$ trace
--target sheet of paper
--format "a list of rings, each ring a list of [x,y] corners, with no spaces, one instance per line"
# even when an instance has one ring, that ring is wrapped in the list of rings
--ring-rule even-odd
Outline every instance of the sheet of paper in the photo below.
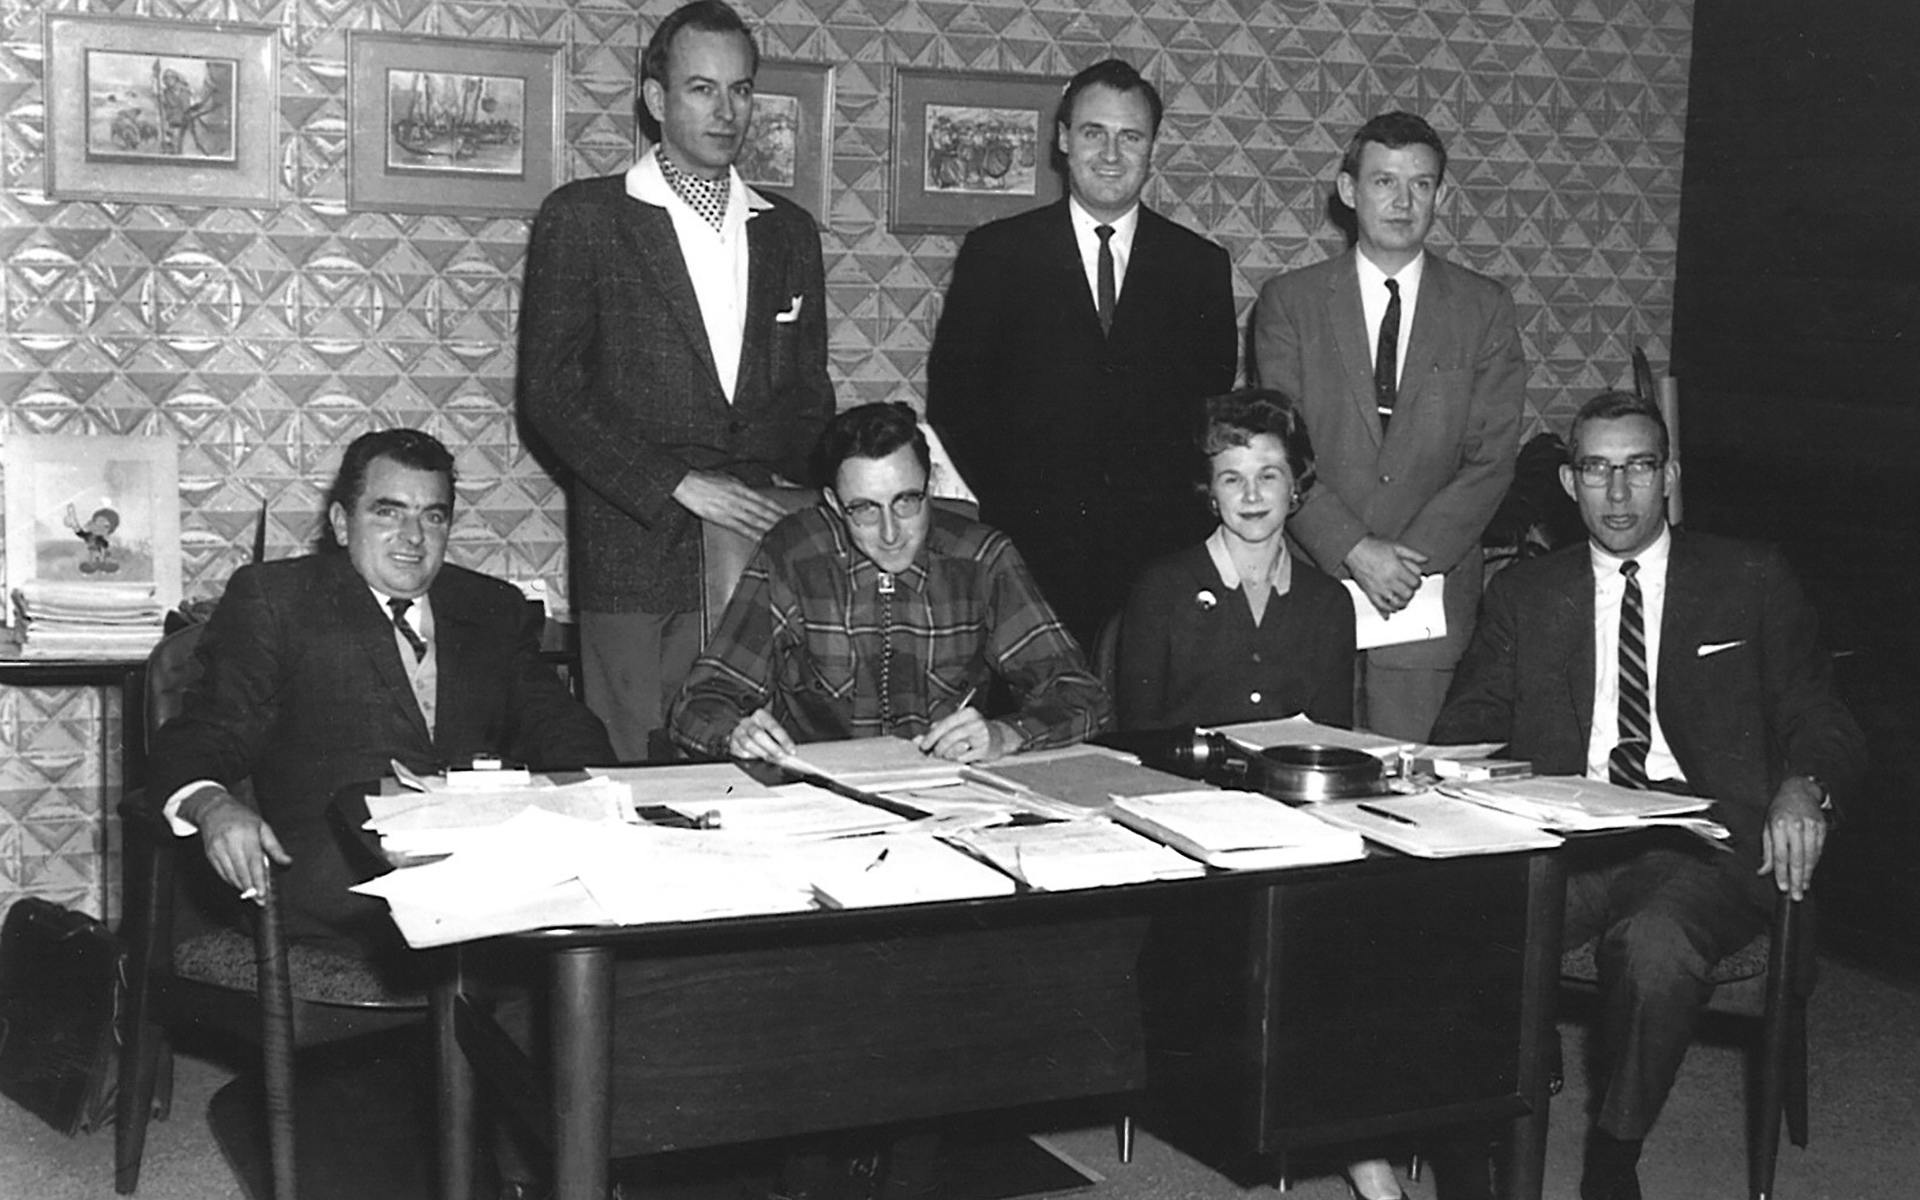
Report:
[[[865,791],[885,791],[895,788],[957,782],[961,777],[959,764],[923,754],[910,740],[896,737],[877,737],[808,743],[801,746],[798,754],[781,764],[802,773],[820,775]]]
[[[990,788],[998,788],[1031,804],[1035,797],[1050,802],[1064,816],[1081,811],[1105,809],[1114,795],[1146,794],[1180,789],[1191,785],[1191,780],[1140,765],[1134,756],[1100,747],[1083,745],[1072,752],[1043,756],[1014,755],[984,767],[966,767],[966,778]]]
[[[1322,745],[1355,748],[1373,754],[1392,766],[1397,766],[1404,751],[1412,747],[1413,743],[1358,730],[1348,730],[1317,723],[1303,715],[1279,719],[1219,726],[1215,730],[1249,749],[1256,751],[1279,745]]]
[[[526,810],[535,809],[582,821],[619,822],[634,820],[626,789],[610,780],[590,780],[559,786],[547,784],[491,791],[474,790],[411,792],[366,798],[370,815],[365,827],[380,834],[383,849],[396,853],[424,854],[452,852],[470,843],[472,832],[499,825]]]
[[[1114,819],[1209,865],[1230,869],[1264,869],[1357,859],[1366,853],[1360,834],[1318,819],[1310,810],[1293,808],[1259,793],[1219,789],[1197,789],[1184,792],[1114,798]]]
[[[668,800],[663,807],[729,837],[765,839],[822,838],[874,832],[904,824],[907,818],[843,796],[813,784],[797,783],[770,790],[767,794],[691,800]]]
[[[678,801],[694,802],[744,796],[764,796],[774,794],[774,788],[755,779],[734,762],[589,769],[593,776],[617,781],[626,787],[635,807],[661,806]]]
[[[949,839],[1038,890],[1059,891],[1142,882],[1158,879],[1194,877],[1205,873],[1203,864],[1103,817],[1084,817],[1074,821],[980,829],[948,835]]]
[[[889,834],[841,841],[817,848],[813,857],[813,888],[823,902],[833,907],[850,908],[1006,895],[1018,890],[1012,877],[930,836],[910,834]]]
[[[1369,840],[1411,855],[1431,858],[1549,848],[1559,845],[1563,839],[1531,823],[1436,791],[1354,801],[1329,801],[1316,806],[1315,815],[1330,823],[1353,829]]]
[[[1356,648],[1361,650],[1440,638],[1447,634],[1447,624],[1443,603],[1444,575],[1426,575],[1406,607],[1384,618],[1352,579],[1343,580],[1354,608],[1356,629]]]

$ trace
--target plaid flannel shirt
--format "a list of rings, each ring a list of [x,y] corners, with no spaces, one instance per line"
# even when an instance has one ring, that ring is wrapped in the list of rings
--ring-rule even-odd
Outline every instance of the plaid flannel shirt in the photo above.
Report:
[[[910,570],[890,576],[857,549],[839,517],[822,506],[791,515],[769,532],[747,567],[717,628],[674,704],[670,724],[675,740],[696,753],[725,758],[731,731],[741,718],[766,706],[797,742],[886,735],[916,737],[955,709],[973,688],[983,700],[992,676],[1007,681],[1020,708],[1013,715],[990,714],[1019,730],[1022,750],[1059,746],[1081,741],[1110,724],[1111,699],[1041,594],[1012,542],[1000,532],[935,506],[923,553]]]

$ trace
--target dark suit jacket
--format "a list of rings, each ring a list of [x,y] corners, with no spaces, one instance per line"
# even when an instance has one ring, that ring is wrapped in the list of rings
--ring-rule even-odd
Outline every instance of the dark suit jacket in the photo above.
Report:
[[[528,257],[520,326],[519,398],[522,412],[571,473],[571,562],[576,609],[604,612],[693,612],[700,606],[699,521],[671,497],[688,470],[724,471],[754,485],[767,484],[773,472],[804,482],[808,458],[835,405],[826,367],[826,315],[820,242],[813,221],[802,209],[778,197],[748,221],[749,289],[740,372],[731,406],[723,392],[691,280],[667,210],[629,197],[623,174],[569,183],[548,196],[535,221]],[[779,320],[798,301],[797,318]]]
[[[1353,249],[1342,256],[1270,279],[1262,288],[1253,319],[1254,374],[1260,384],[1285,391],[1303,407],[1316,457],[1318,482],[1288,523],[1288,532],[1320,568],[1339,579],[1349,576],[1343,558],[1365,534],[1400,541],[1428,555],[1427,573],[1446,572],[1447,638],[1372,651],[1374,661],[1391,666],[1445,668],[1464,651],[1479,596],[1482,566],[1478,540],[1513,480],[1526,375],[1512,299],[1504,285],[1427,253],[1395,411],[1384,438],[1374,404],[1371,347],[1368,343]]]
[[[1715,815],[1733,830],[1740,869],[1750,874],[1758,862],[1760,827],[1777,787],[1788,774],[1815,774],[1843,796],[1863,768],[1864,735],[1833,692],[1829,657],[1820,644],[1816,616],[1779,552],[1757,544],[1675,532],[1668,570],[1655,701],[1656,715],[1693,792],[1716,800]],[[1435,744],[1504,740],[1540,773],[1585,774],[1594,692],[1594,584],[1589,549],[1585,542],[1499,572],[1488,587],[1478,627],[1431,735]]]
[[[197,653],[204,672],[180,715],[157,732],[151,751],[146,791],[156,805],[190,782],[210,779],[233,789],[249,778],[262,815],[296,862],[279,884],[290,933],[333,932],[343,911],[359,912],[324,813],[340,786],[385,777],[394,758],[417,770],[432,770],[488,752],[538,768],[568,768],[614,761],[602,722],[571,697],[540,656],[523,597],[510,584],[453,566],[444,566],[428,593],[434,616],[438,679],[436,732],[431,738],[405,671],[389,617],[344,553],[325,553],[242,568],[235,573],[202,636]]]
[[[1142,206],[1110,336],[1103,334],[1063,201],[985,225],[968,234],[956,260],[928,366],[928,414],[981,503],[981,519],[1012,536],[1065,624],[1083,640],[1123,603],[1128,584],[1143,564],[1204,536],[1213,524],[1190,486],[1199,473],[1194,440],[1202,398],[1231,388],[1237,365],[1236,324],[1229,260],[1223,248]]]

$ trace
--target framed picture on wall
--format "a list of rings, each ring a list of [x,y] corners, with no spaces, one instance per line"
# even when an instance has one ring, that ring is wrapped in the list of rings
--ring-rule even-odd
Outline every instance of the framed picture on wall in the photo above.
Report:
[[[806,208],[823,228],[827,224],[831,200],[835,68],[824,64],[763,60],[756,75],[753,120],[736,167],[745,182],[759,190],[783,196]]]
[[[50,198],[70,200],[268,207],[275,205],[278,164],[277,30],[269,25],[207,24],[49,13],[44,17],[46,124],[45,187]]]
[[[982,223],[1055,200],[1062,194],[1062,180],[1052,165],[1053,130],[1064,79],[980,72],[957,72],[903,68],[896,71],[893,99],[893,152],[889,230],[899,233],[962,233]]]
[[[484,216],[530,215],[560,182],[565,78],[561,45],[357,31],[349,32],[349,97],[348,208],[358,211],[392,211]]]
[[[174,438],[146,436],[14,434],[0,448],[0,469],[4,470],[6,588],[9,595],[31,582],[77,588],[106,597],[134,594],[153,597],[164,609],[178,606],[181,596],[181,548],[179,528],[178,450]]]

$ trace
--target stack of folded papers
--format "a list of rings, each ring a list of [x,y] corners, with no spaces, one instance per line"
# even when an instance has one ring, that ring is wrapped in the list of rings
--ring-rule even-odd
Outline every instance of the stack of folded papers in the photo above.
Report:
[[[1007,825],[952,833],[949,839],[1038,891],[1062,891],[1204,875],[1204,865],[1103,817],[1086,816],[1076,820]]]
[[[164,634],[164,609],[151,583],[64,583],[28,580],[11,593],[17,621],[20,655],[29,658],[143,658]]]
[[[1673,825],[1716,840],[1730,837],[1729,831],[1716,821],[1696,815],[1712,806],[1708,799],[1655,790],[1633,789],[1586,777],[1549,776],[1515,780],[1457,781],[1441,785],[1441,791],[1479,805],[1526,819],[1544,828],[1568,832],[1636,828],[1651,825]]]
[[[1292,808],[1260,793],[1230,790],[1192,790],[1174,793],[1116,798],[1113,804],[1114,819],[1205,864],[1224,869],[1269,869],[1359,859],[1366,851],[1360,834],[1328,823],[1307,810]]]

